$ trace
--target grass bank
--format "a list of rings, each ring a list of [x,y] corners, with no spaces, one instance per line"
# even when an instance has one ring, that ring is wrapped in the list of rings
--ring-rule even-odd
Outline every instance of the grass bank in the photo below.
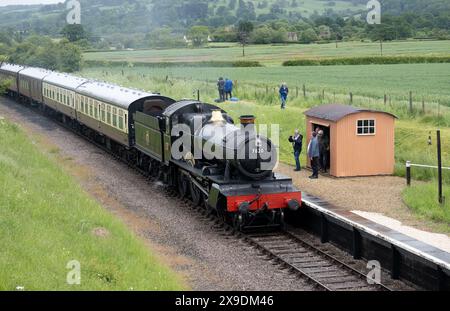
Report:
[[[0,254],[0,290],[13,290],[20,286],[27,290],[182,290],[181,279],[149,253],[148,248],[129,231],[124,224],[106,211],[82,190],[79,185],[58,166],[37,148],[34,137],[32,142],[18,127],[0,119],[0,243],[2,250]],[[68,285],[66,281],[69,270],[66,266],[73,259],[80,263],[81,285]]]
[[[419,184],[406,188],[403,193],[404,201],[413,211],[426,218],[441,224],[446,227],[447,231],[450,226],[450,189],[449,184],[445,185],[444,190],[444,195],[447,199],[444,205],[440,205],[438,201],[438,188],[437,183],[433,183]]]

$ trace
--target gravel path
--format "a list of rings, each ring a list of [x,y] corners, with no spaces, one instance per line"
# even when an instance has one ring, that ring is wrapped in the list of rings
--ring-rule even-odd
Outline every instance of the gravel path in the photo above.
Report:
[[[289,272],[280,270],[262,257],[253,249],[231,237],[218,234],[213,228],[194,211],[180,206],[180,202],[166,195],[163,186],[156,182],[149,182],[143,177],[86,141],[59,126],[47,118],[36,114],[31,110],[5,98],[0,98],[0,115],[22,126],[31,137],[39,142],[37,145],[54,158],[70,173],[77,178],[85,190],[99,201],[106,208],[120,217],[149,247],[161,260],[183,275],[189,287],[195,290],[250,290],[254,291],[275,290],[309,290],[313,289],[304,280],[291,276]]]

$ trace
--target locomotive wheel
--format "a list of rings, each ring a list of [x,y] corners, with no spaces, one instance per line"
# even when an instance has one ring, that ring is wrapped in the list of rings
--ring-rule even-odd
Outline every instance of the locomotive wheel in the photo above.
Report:
[[[201,197],[202,202],[201,200],[202,207],[206,210],[206,211],[211,212],[211,210],[208,204],[208,197],[204,194],[202,192]]]
[[[199,206],[202,200],[202,192],[198,188],[193,182],[189,182],[190,193],[194,206]]]
[[[279,221],[280,227],[281,229],[285,229],[286,226],[285,219],[284,211],[282,210],[280,210],[279,213]]]
[[[233,226],[236,231],[242,231],[243,228],[245,223],[245,219],[243,215],[239,213],[235,213],[233,217]]]
[[[181,198],[185,198],[187,196],[189,188],[189,183],[185,175],[180,172],[178,176],[178,191]]]
[[[159,174],[159,163],[157,161],[153,160],[151,162],[152,167],[151,172],[150,171],[152,177],[157,177]]]

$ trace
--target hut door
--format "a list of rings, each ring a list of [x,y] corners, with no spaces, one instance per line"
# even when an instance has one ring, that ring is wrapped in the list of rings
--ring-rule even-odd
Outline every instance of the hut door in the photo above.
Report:
[[[323,131],[323,135],[320,139],[319,137],[321,155],[320,156],[320,168],[321,170],[325,170],[330,173],[331,163],[331,157],[333,156],[331,153],[331,134],[330,126],[327,126],[319,124],[312,124],[312,131],[315,131],[319,133],[319,131]]]

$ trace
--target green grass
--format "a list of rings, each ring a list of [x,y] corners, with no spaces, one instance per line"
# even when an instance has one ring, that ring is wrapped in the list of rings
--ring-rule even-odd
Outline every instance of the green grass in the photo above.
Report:
[[[0,119],[0,246],[0,290],[12,290],[21,285],[27,290],[179,290],[184,288],[178,276],[156,260],[145,245],[130,232],[123,223],[110,214],[84,192],[77,183],[46,155],[37,148],[35,141],[31,141],[18,127]],[[69,270],[65,267],[70,260],[78,260],[81,265],[81,285],[68,285],[65,280]],[[93,228],[104,228],[109,231],[109,236],[103,237],[92,234]]]
[[[242,57],[242,48],[236,43],[213,43],[208,47],[195,49],[187,48],[178,49],[156,50],[119,51],[97,52],[88,52],[84,54],[84,60],[108,61],[147,62],[151,63],[174,62],[182,63],[212,61],[234,61],[245,60],[258,61],[267,66],[280,66],[285,60],[306,59],[319,59],[328,58],[380,56],[380,43],[366,42],[342,42],[336,47],[335,43],[323,44],[251,45],[246,48],[246,57]],[[383,55],[388,56],[448,56],[450,52],[450,41],[401,41],[397,42],[386,42],[383,46]]]
[[[447,232],[450,225],[450,188],[447,184],[444,188],[444,195],[447,199],[444,205],[440,205],[438,201],[438,187],[437,183],[428,183],[426,184],[414,185],[405,189],[403,195],[405,203],[414,211],[425,218],[430,219],[436,222],[446,224]]]
[[[171,79],[181,79],[193,85],[197,82],[208,83],[209,89],[214,89],[215,82],[219,76],[229,77],[238,83],[238,92],[245,90],[242,95],[250,95],[253,100],[256,92],[265,95],[267,87],[270,94],[277,93],[275,89],[283,81],[289,84],[291,92],[291,98],[296,95],[296,88],[299,87],[299,94],[302,95],[302,87],[305,83],[308,97],[313,97],[324,90],[330,100],[334,100],[334,93],[345,95],[337,100],[348,102],[350,91],[356,96],[369,97],[364,101],[377,100],[379,104],[386,93],[391,99],[393,106],[406,108],[409,97],[409,92],[413,91],[413,99],[418,109],[420,109],[422,99],[426,100],[426,109],[436,108],[435,103],[439,101],[443,105],[450,105],[450,94],[447,89],[450,82],[450,64],[401,64],[399,65],[366,65],[344,66],[324,66],[253,68],[216,68],[180,67],[150,68],[146,67],[124,68],[124,76],[120,76],[122,68],[86,68],[82,73],[104,79],[122,83],[129,79],[133,80],[138,75],[144,74],[146,78],[134,85],[139,88],[158,90],[159,84],[155,85],[154,81],[167,76]],[[304,106],[304,99],[300,96],[299,104]],[[190,94],[176,94],[184,97]]]

